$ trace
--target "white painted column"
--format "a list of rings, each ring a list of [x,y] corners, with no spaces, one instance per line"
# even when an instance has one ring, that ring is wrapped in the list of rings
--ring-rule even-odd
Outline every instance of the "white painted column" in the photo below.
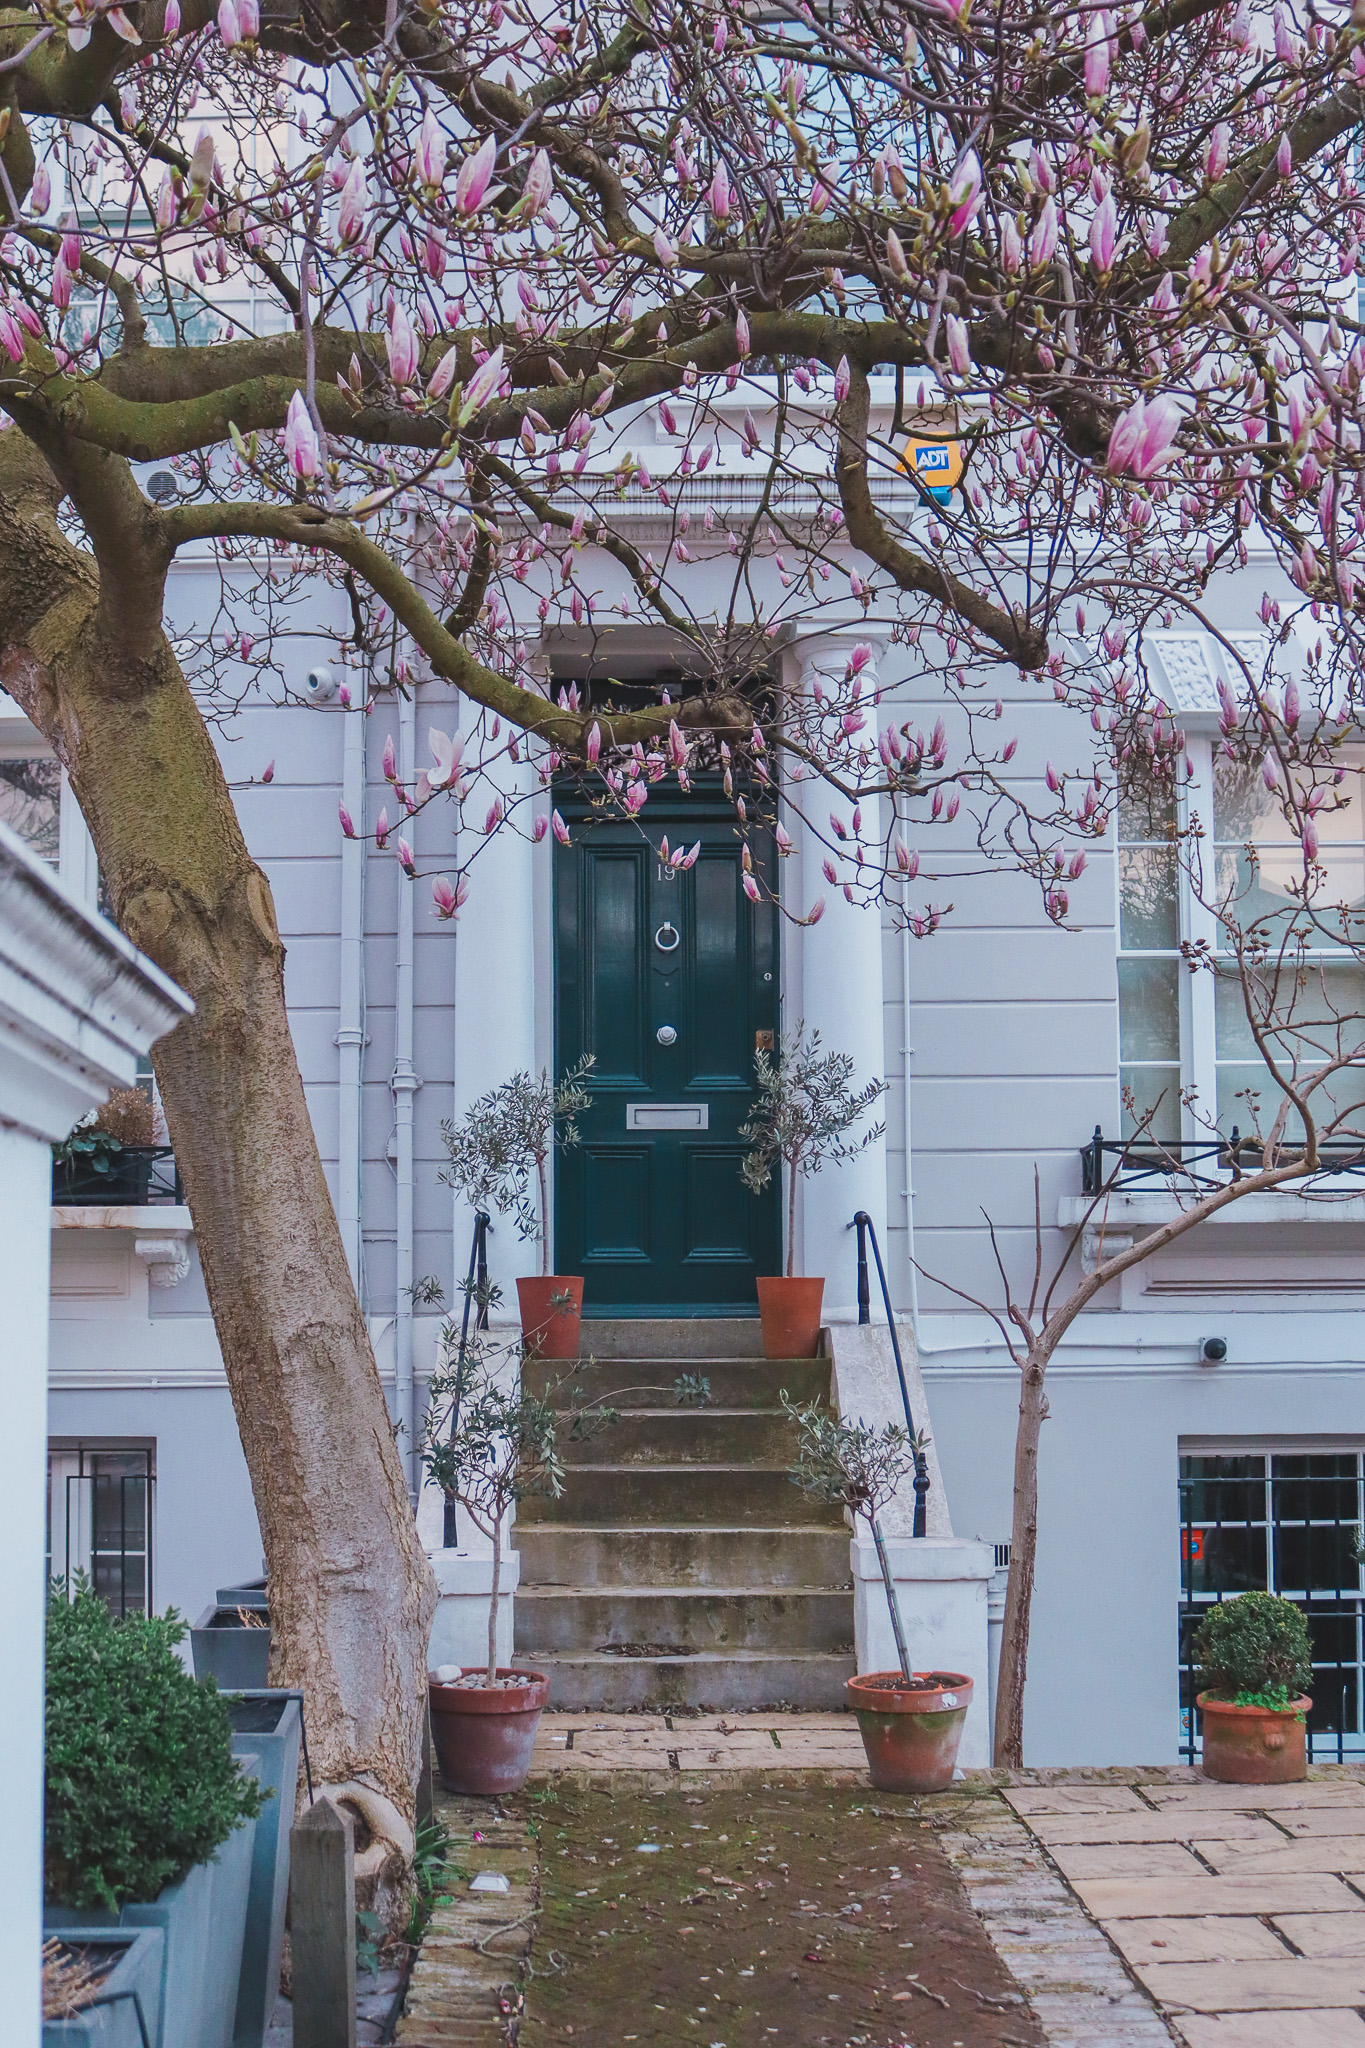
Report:
[[[527,804],[517,809],[513,823],[500,829],[480,847],[469,874],[469,894],[457,926],[453,1119],[457,1122],[471,1103],[521,1070],[536,1073],[536,1031],[534,861],[538,851],[529,841],[531,809]],[[494,1215],[489,1247],[490,1276],[501,1287],[504,1299],[495,1319],[517,1321],[516,1277],[540,1272],[540,1244],[518,1238],[512,1218]],[[467,1272],[474,1216],[467,1204],[456,1195],[453,1215],[455,1281],[457,1288]],[[460,838],[460,858],[466,858],[475,834],[465,829]],[[452,1305],[457,1314],[462,1304],[457,1294]]]
[[[885,1075],[881,917],[876,907],[851,904],[821,877],[824,849],[809,824],[803,824],[801,835],[805,905],[823,893],[827,904],[822,921],[802,932],[802,1011],[807,1032],[819,1030],[823,1048],[853,1055],[855,1089]],[[825,1277],[824,1320],[850,1320],[856,1317],[856,1233],[848,1227],[859,1209],[871,1216],[885,1260],[887,1253],[887,1172],[884,1136],[848,1162],[831,1164],[804,1182],[798,1200],[798,1271]],[[799,644],[800,688],[806,693],[817,675],[835,684],[843,674],[854,645],[868,642],[867,633],[851,631],[822,635]],[[872,849],[880,845],[880,798],[863,803],[865,843]],[[817,806],[820,820],[831,807],[813,781],[799,791],[802,808]],[[875,667],[864,668],[864,693],[869,699],[876,686]],[[884,1105],[879,1105],[853,1135],[884,1119]],[[800,1019],[786,1002],[784,1024],[792,1030]]]
[[[6,1677],[0,1688],[0,1747],[9,1767],[4,1875],[0,1885],[0,1980],[6,1984],[6,2040],[19,2048],[37,2048],[41,2035],[43,1716],[48,1331],[52,1141],[65,1135],[80,1115],[135,1079],[138,1058],[192,1006],[184,996],[111,927],[82,907],[14,834],[0,826],[0,1295],[5,1338],[0,1350],[0,1429],[6,1449],[6,1482],[0,1493],[0,1639],[6,1646]]]

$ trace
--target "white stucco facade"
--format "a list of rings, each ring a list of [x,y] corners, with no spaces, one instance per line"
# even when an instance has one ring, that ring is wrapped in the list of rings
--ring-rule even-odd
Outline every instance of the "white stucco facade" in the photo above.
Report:
[[[1015,875],[963,876],[973,831],[965,808],[956,825],[921,834],[918,896],[946,908],[932,938],[906,941],[885,915],[851,906],[820,879],[821,851],[801,830],[783,882],[793,898],[829,897],[819,924],[782,930],[782,1010],[888,1082],[882,1139],[797,1192],[798,1270],[826,1275],[826,1312],[837,1321],[855,1314],[854,1212],[873,1216],[908,1342],[915,1342],[955,1535],[995,1547],[1009,1540],[1016,1376],[990,1320],[960,1296],[999,1304],[986,1216],[1012,1271],[1032,1266],[1035,1168],[1051,1257],[1062,1247],[1058,1221],[1081,1191],[1080,1152],[1097,1124],[1112,1138],[1120,1123],[1114,847],[1098,847],[1073,891],[1068,931],[1049,926],[1033,885]],[[1270,1203],[1263,1213],[1209,1227],[1082,1317],[1058,1353],[1041,1456],[1041,1539],[1026,1733],[1030,1762],[1075,1764],[1174,1760],[1179,1747],[1177,1635],[1181,1582],[1180,1455],[1355,1455],[1365,1448],[1364,1221],[1350,1209]],[[436,924],[425,887],[403,884],[391,853],[347,848],[335,828],[338,797],[370,823],[386,793],[379,756],[399,710],[385,700],[366,718],[331,701],[274,704],[249,698],[221,732],[244,829],[275,890],[296,1044],[329,1182],[354,1235],[361,1290],[385,1381],[397,1402],[410,1345],[418,1407],[439,1319],[405,1303],[410,1278],[434,1275],[452,1302],[468,1256],[470,1218],[441,1183],[441,1123],[513,1071],[555,1061],[551,844],[506,835],[481,852],[458,926]],[[155,1444],[155,1600],[196,1612],[221,1584],[260,1570],[259,1540],[191,1235],[185,1277],[158,1287],[137,1244],[155,1232],[54,1227],[51,1435],[66,1442]],[[779,685],[842,669],[853,643],[870,641],[884,711],[930,725],[945,706],[916,676],[914,655],[851,608],[804,635],[798,618],[772,642]],[[1048,758],[1083,760],[1088,729],[1031,682],[1002,672],[989,678],[1020,741],[1012,772],[1036,783]],[[1170,649],[1171,686],[1197,749],[1210,717],[1188,675],[1202,661],[1212,696],[1212,644]],[[676,650],[636,625],[607,637],[613,675],[676,662]],[[462,707],[443,683],[419,689],[408,758],[425,761],[428,729],[457,727]],[[1244,631],[1269,571],[1258,564],[1210,594],[1218,625]],[[491,1245],[492,1272],[509,1297],[538,1252],[500,1222]],[[182,561],[172,575],[171,608],[192,618],[210,602],[209,566]],[[418,861],[449,860],[451,817],[435,806],[415,822]],[[548,633],[540,649],[552,677],[581,674],[585,639]],[[12,715],[0,732],[9,754],[39,745]],[[1201,1364],[1202,1339],[1224,1337],[1226,1362]],[[63,858],[94,871],[74,826]],[[300,676],[328,651],[292,652]],[[213,1487],[199,1482],[211,1446]]]

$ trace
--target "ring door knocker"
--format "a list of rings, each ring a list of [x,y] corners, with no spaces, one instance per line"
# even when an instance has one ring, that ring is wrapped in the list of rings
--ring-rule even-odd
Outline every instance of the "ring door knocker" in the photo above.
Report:
[[[680,934],[671,922],[665,922],[657,930],[654,936],[654,942],[658,950],[665,954],[671,954],[677,950],[680,944]]]

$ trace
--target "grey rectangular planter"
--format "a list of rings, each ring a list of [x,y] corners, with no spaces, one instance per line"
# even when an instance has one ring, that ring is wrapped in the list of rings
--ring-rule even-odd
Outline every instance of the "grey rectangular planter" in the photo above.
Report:
[[[233,1753],[257,1755],[257,1779],[272,1796],[257,1821],[234,2035],[234,2048],[261,2048],[278,1992],[289,1883],[290,1831],[294,1819],[302,1727],[302,1695],[285,1689],[227,1694],[227,1705],[233,1724]]]
[[[270,1638],[269,1625],[258,1627],[244,1626],[237,1618],[236,1608],[215,1605],[207,1609],[190,1632],[194,1675],[200,1679],[213,1676],[222,1690],[264,1690],[268,1687]]]
[[[261,1578],[236,1585],[218,1588],[216,1594],[217,1605],[221,1608],[235,1609],[239,1606],[251,1610],[265,1610],[268,1605],[268,1580]]]
[[[194,1866],[178,1884],[166,1888],[154,1902],[126,1904],[118,1916],[81,1909],[46,1908],[44,1917],[45,1933],[64,1935],[75,1929],[152,1927],[163,1932],[160,2029],[150,2048],[231,2048],[242,1959],[255,1835],[254,1821],[241,1823],[210,1861]],[[256,1775],[257,1751],[239,1757],[244,1770]]]
[[[70,1947],[82,1950],[94,1964],[112,1958],[112,1965],[99,1986],[97,2002],[68,2018],[43,2022],[42,2048],[155,2048],[161,2034],[161,1998],[165,1937],[160,1927],[135,1930],[90,1927],[63,1930],[62,1938]]]

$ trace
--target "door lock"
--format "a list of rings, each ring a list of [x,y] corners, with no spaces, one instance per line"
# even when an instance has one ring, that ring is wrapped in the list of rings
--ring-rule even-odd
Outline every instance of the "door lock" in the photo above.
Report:
[[[676,1043],[678,1034],[675,1028],[670,1025],[666,1024],[659,1027],[656,1033],[656,1040],[660,1046],[669,1047]]]

